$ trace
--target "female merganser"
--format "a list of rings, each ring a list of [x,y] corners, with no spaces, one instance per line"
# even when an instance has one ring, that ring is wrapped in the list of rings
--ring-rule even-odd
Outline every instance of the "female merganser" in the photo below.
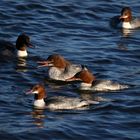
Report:
[[[66,109],[79,109],[83,107],[88,106],[91,104],[98,104],[99,102],[91,100],[86,100],[78,98],[70,97],[60,96],[56,96],[48,98],[45,97],[47,97],[46,95],[46,91],[44,86],[40,84],[36,84],[38,85],[33,86],[33,88],[25,94],[34,94],[34,99],[35,99],[34,103],[34,107],[37,108],[43,109],[46,108],[53,110],[56,110],[61,109],[59,110]]]
[[[140,19],[132,17],[132,15],[131,8],[129,7],[124,7],[121,11],[121,16],[116,16],[112,18],[111,23],[113,26],[119,26],[122,21],[121,27],[125,29],[134,29],[140,27]]]
[[[48,66],[49,68],[48,74],[50,79],[57,80],[65,81],[67,79],[74,76],[77,72],[81,71],[82,67],[81,65],[73,64],[72,64],[68,61],[64,59],[61,55],[57,54],[52,54],[54,55],[50,55],[47,59],[46,61],[37,62],[42,65],[38,66],[41,67]]]
[[[3,56],[16,56],[13,54],[18,53],[16,54],[17,56],[18,57],[27,57],[28,53],[27,55],[27,47],[33,47],[30,41],[29,35],[28,37],[24,32],[23,34],[19,35],[16,41],[16,46],[15,46],[11,43],[7,41],[0,41],[0,54]]]
[[[73,81],[78,80],[82,81],[81,86],[80,84],[80,89],[83,90],[101,91],[108,91],[119,90],[124,89],[129,87],[127,85],[123,85],[113,82],[109,80],[96,80],[95,76],[86,68],[82,68],[84,69],[78,73],[73,77],[66,80],[67,81]]]

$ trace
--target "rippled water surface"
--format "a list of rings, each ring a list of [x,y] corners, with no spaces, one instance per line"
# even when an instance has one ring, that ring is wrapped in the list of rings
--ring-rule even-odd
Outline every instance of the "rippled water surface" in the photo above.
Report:
[[[110,17],[120,14],[121,8],[124,6],[131,6],[132,9],[135,16],[140,16],[140,1],[138,0],[129,1],[125,0],[120,1],[110,0],[82,0],[38,0],[40,1],[32,0],[29,1],[25,0],[14,1],[10,0],[1,0],[0,9],[0,39],[8,40],[14,43],[18,35],[23,32],[27,33],[31,38],[32,42],[36,45],[36,49],[29,49],[29,56],[26,61],[26,66],[17,66],[21,62],[14,60],[1,60],[0,63],[0,133],[0,140],[24,140],[65,139],[74,139],[78,140],[82,139],[101,140],[117,139],[122,140],[136,140],[140,139],[140,92],[140,29],[127,32],[118,29],[110,28],[109,23]],[[92,93],[77,91],[74,86],[70,84],[66,85],[47,81],[45,77],[47,69],[38,69],[36,62],[45,58],[54,53],[58,53],[73,62],[85,65],[95,74],[98,79],[108,79],[133,86],[126,90],[111,92]],[[35,110],[32,106],[33,97],[23,94],[33,85],[40,82],[44,82],[47,89],[48,96],[61,95],[88,98],[100,98],[105,100],[100,102],[98,105],[92,106],[84,110],[59,111],[43,110]]]

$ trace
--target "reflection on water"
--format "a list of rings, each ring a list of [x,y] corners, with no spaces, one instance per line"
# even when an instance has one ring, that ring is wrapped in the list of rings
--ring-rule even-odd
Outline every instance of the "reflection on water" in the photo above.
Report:
[[[31,114],[34,121],[33,120],[33,125],[34,123],[37,127],[42,128],[44,127],[45,119],[46,117],[44,113],[44,109],[39,109],[33,108],[33,112],[32,110]]]
[[[32,36],[32,40],[37,47],[35,49],[31,49],[28,58],[13,59],[0,57],[0,106],[0,119],[1,128],[0,139],[12,140],[11,135],[18,136],[14,139],[30,140],[59,139],[84,139],[107,140],[110,138],[115,139],[140,139],[139,130],[139,113],[140,103],[139,92],[140,74],[139,69],[140,65],[140,39],[140,30],[118,29],[111,28],[108,24],[110,18],[120,12],[122,7],[129,4],[135,12],[135,16],[139,15],[140,0],[132,1],[124,0],[123,2],[117,1],[109,1],[105,0],[101,1],[93,0],[80,1],[72,0],[50,0],[30,1],[24,0],[20,1],[2,0],[0,8],[0,39],[8,40],[14,43],[19,33],[26,32]],[[43,60],[54,52],[62,55],[74,63],[85,65],[92,71],[94,72],[96,77],[100,79],[106,78],[110,80],[136,85],[137,87],[126,90],[103,93],[87,92],[78,91],[74,85],[57,82],[52,82],[46,79],[48,67],[40,70],[38,70],[36,62]],[[32,111],[28,111],[31,115],[16,115],[22,111],[31,110],[31,106],[27,106],[32,101],[32,97],[25,97],[21,94],[23,90],[27,89],[32,85],[39,82],[43,82],[47,88],[48,94],[50,96],[62,95],[65,96],[74,96],[88,100],[95,100],[101,102],[97,105],[94,105],[81,111],[77,110],[73,111],[60,110],[59,112],[44,110],[33,109]],[[15,130],[22,130],[20,133]],[[25,132],[29,133],[28,137]],[[112,102],[113,98],[116,102]],[[3,134],[6,137],[2,138]],[[116,50],[116,43],[118,48]],[[49,119],[51,115],[53,118]]]
[[[131,36],[134,32],[136,30],[132,29],[124,29],[124,28],[121,30],[123,37],[127,37]]]
[[[118,49],[126,51],[127,49],[128,51],[128,46],[122,42],[121,41],[118,45]]]
[[[26,58],[18,58],[18,62],[17,65],[23,67],[25,67],[27,63],[26,60]]]
[[[122,37],[120,39],[119,43],[117,45],[120,50],[126,50],[124,51],[128,50],[128,43],[127,39],[132,36],[132,34],[136,31],[133,29],[121,29]]]
[[[27,66],[27,58],[20,58],[20,56],[17,60],[16,70],[19,72],[27,72],[28,71]]]

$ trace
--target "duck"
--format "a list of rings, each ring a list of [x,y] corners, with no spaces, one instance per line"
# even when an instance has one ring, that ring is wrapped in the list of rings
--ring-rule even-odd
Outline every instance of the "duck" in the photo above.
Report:
[[[112,81],[110,80],[97,80],[95,76],[85,67],[83,69],[71,78],[70,78],[65,81],[74,81],[78,80],[81,81],[80,88],[80,90],[85,90],[100,91],[98,92],[103,91],[114,91],[128,88],[128,86],[127,85],[123,85]]]
[[[78,64],[73,64],[67,60],[62,56],[58,54],[53,54],[49,56],[48,57],[46,61],[42,61],[38,62],[39,66],[37,67],[45,67],[45,66],[49,67],[48,71],[48,75],[50,79],[55,80],[65,81],[67,79],[74,76],[77,72],[81,71],[82,67],[82,65]]]
[[[119,27],[120,26],[124,29],[134,29],[140,27],[140,19],[136,18],[132,16],[132,11],[130,7],[124,7],[123,9],[122,7],[121,14],[120,16],[116,16],[111,19],[111,25],[115,27]]]
[[[72,97],[59,96],[47,97],[46,92],[46,90],[43,84],[38,84],[34,85],[31,89],[32,90],[27,91],[26,94],[34,94],[34,102],[33,104],[35,108],[39,109],[43,109],[58,110],[63,110],[78,109],[89,106],[89,105],[93,104],[97,104],[99,103],[98,101],[88,100],[81,99],[77,97],[76,98]]]
[[[23,33],[19,35],[16,41],[16,45],[15,45],[8,41],[2,40],[0,40],[0,52],[1,56],[10,57],[10,56],[23,57],[27,57],[28,55],[27,51],[27,47],[33,48],[34,47],[31,43],[30,41],[30,37],[24,33]]]

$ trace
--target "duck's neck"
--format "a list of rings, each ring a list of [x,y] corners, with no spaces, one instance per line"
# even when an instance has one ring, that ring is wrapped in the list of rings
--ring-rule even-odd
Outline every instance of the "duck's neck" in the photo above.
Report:
[[[92,87],[92,83],[86,83],[82,82],[80,86],[82,89],[87,89]]]
[[[132,29],[131,23],[129,22],[125,22],[125,20],[122,24],[122,26],[123,28]]]
[[[45,103],[44,99],[38,99],[34,101],[34,106],[38,108],[44,108],[45,107]]]
[[[27,57],[28,55],[27,51],[25,50],[17,50],[17,56],[20,57]]]

